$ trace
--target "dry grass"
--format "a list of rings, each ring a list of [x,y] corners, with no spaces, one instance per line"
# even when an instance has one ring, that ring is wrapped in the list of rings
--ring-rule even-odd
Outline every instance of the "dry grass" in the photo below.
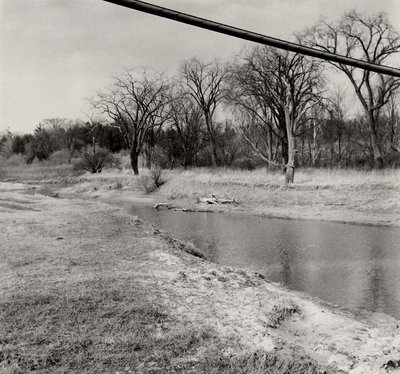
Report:
[[[6,302],[0,304],[0,312],[3,330],[0,352],[0,369],[4,374],[41,373],[154,373],[158,372],[169,373],[281,373],[293,374],[308,373],[328,373],[314,361],[292,351],[265,352],[259,351],[229,357],[223,354],[224,346],[212,329],[198,329],[190,323],[178,320],[172,315],[164,312],[162,307],[146,300],[147,291],[132,284],[130,279],[126,279],[127,283],[117,286],[114,279],[104,282],[100,281],[84,282],[76,285],[74,290],[55,290],[51,292],[18,293]],[[67,291],[65,296],[59,291]]]
[[[185,171],[180,169],[163,171],[164,184],[156,190],[149,170],[141,169],[139,178],[134,176],[132,171],[127,166],[126,155],[121,160],[125,167],[121,170],[113,169],[104,171],[100,174],[91,174],[73,175],[70,165],[53,166],[48,164],[23,165],[0,167],[0,180],[10,180],[28,182],[60,183],[64,182],[75,184],[64,193],[80,194],[93,193],[99,194],[112,190],[125,190],[139,194],[145,190],[155,192],[158,198],[174,200],[179,205],[194,205],[198,198],[214,196],[230,199],[235,198],[241,205],[235,209],[265,214],[273,217],[318,219],[371,224],[399,225],[400,205],[400,170],[394,169],[365,171],[349,169],[299,169],[296,173],[294,185],[285,185],[282,172],[259,169],[252,171],[200,168]],[[148,182],[143,188],[143,180]]]
[[[396,169],[388,169],[380,171],[373,170],[369,171],[350,169],[300,169],[296,171],[294,187],[309,186],[341,186],[371,184],[391,184],[400,185],[400,170]],[[259,169],[252,171],[247,171],[227,169],[217,169],[199,168],[186,171],[169,171],[170,179],[178,180],[180,179],[185,181],[189,180],[195,184],[224,185],[234,185],[256,187],[282,186],[284,183],[284,175],[279,171],[271,171],[263,169]]]
[[[198,188],[199,191],[214,188],[223,188],[230,191],[245,189],[292,189],[303,190],[321,188],[339,188],[383,185],[390,187],[400,187],[400,170],[392,169],[377,171],[367,171],[344,169],[300,169],[296,174],[296,179],[293,185],[285,186],[282,173],[277,171],[267,171],[263,168],[252,171],[246,171],[227,169],[198,168],[184,171],[180,169],[172,170],[166,170],[162,173],[167,183],[162,188],[164,194],[169,195],[176,193],[184,197],[195,194]],[[80,182],[88,182],[99,185],[110,183],[117,180],[125,187],[138,188],[137,179],[129,168],[121,170],[108,170],[98,174],[91,174],[87,173],[76,179]],[[152,171],[142,168],[139,175],[144,178],[151,175]]]
[[[132,222],[128,216],[117,210],[104,205],[80,201],[67,201],[38,196],[25,196],[3,191],[5,198],[17,205],[29,207],[27,211],[6,207],[8,214],[0,214],[0,224],[7,229],[0,232],[1,241],[8,244],[1,247],[0,266],[0,371],[5,374],[40,373],[227,373],[328,373],[314,361],[293,350],[285,349],[270,352],[258,351],[245,351],[237,355],[226,355],[223,341],[212,327],[177,316],[168,303],[172,296],[179,299],[180,295],[164,295],[170,285],[164,281],[165,264],[158,265],[150,261],[152,251],[165,254],[171,250],[179,250],[181,245],[162,235],[155,236],[152,228],[138,221]],[[284,309],[274,311],[274,319],[278,324],[289,313]],[[8,213],[12,215],[13,227],[9,225]]]
[[[161,188],[161,193],[171,199],[185,199],[194,200],[199,197],[215,195],[225,198],[234,198],[241,203],[241,208],[268,212],[272,208],[279,208],[287,211],[284,215],[290,217],[295,207],[301,207],[309,209],[318,209],[322,215],[326,210],[339,209],[346,209],[355,212],[362,212],[374,214],[384,213],[400,214],[400,170],[369,171],[345,170],[299,170],[296,175],[296,184],[284,186],[282,174],[277,172],[266,172],[265,170],[247,171],[218,170],[198,169],[184,172],[172,171],[167,174],[168,183]]]
[[[73,171],[73,166],[69,164],[51,165],[44,163],[40,163],[12,165],[4,162],[0,162],[0,180],[5,181],[39,182],[43,182],[52,183],[64,181],[77,174],[77,173]]]

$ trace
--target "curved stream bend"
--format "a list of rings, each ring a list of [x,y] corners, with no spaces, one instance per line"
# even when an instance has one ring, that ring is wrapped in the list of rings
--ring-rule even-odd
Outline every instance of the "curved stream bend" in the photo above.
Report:
[[[221,264],[248,268],[266,275],[272,281],[281,283],[289,288],[301,291],[335,304],[350,308],[358,308],[387,313],[400,320],[400,253],[398,245],[400,241],[400,229],[395,227],[367,226],[315,221],[274,219],[251,216],[205,213],[191,213],[168,210],[155,210],[148,206],[136,204],[125,207],[128,211],[181,239],[191,241],[206,254],[207,258]]]

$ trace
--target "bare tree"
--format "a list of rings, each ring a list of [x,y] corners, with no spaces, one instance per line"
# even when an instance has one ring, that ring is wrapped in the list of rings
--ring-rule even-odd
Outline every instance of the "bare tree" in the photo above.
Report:
[[[163,128],[162,123],[158,125],[153,127],[148,130],[146,135],[143,147],[143,153],[146,163],[146,167],[151,170],[153,163],[153,162],[156,146],[158,142]]]
[[[399,99],[399,91],[394,95],[392,96],[386,108],[386,115],[387,119],[386,134],[385,134],[388,140],[388,144],[390,152],[400,153],[400,111],[398,99]]]
[[[263,153],[259,146],[261,131],[254,131],[254,126],[263,129],[267,139],[263,141],[269,142],[268,136],[272,134],[280,139],[286,175],[286,183],[292,183],[294,179],[294,173],[296,165],[296,138],[309,128],[308,123],[310,119],[309,111],[322,101],[321,90],[324,82],[322,74],[321,63],[307,58],[301,55],[277,50],[269,47],[256,47],[244,59],[243,71],[244,75],[240,78],[240,69],[238,83],[236,87],[239,91],[235,94],[237,101],[248,113],[250,120],[246,124],[250,132],[243,131],[245,138],[251,145],[267,162],[276,164],[271,158],[272,154]],[[259,138],[247,136],[251,133]]]
[[[339,22],[331,24],[323,21],[303,36],[302,42],[325,51],[349,57],[362,59],[370,63],[383,64],[389,61],[392,56],[400,51],[400,37],[390,24],[385,14],[381,14],[369,16],[353,11],[344,16]],[[388,102],[400,85],[400,79],[359,69],[338,63],[331,62],[331,64],[340,70],[348,77],[363,108],[369,127],[375,167],[383,168],[382,146],[378,134],[378,121],[381,110]]]
[[[243,136],[253,150],[256,155],[262,159],[270,166],[284,166],[287,162],[287,143],[286,128],[284,118],[284,114],[280,105],[275,105],[276,101],[271,96],[271,73],[269,64],[266,58],[265,49],[261,48],[254,48],[243,55],[239,62],[231,66],[229,77],[229,88],[226,101],[233,110]],[[281,147],[283,161],[280,163],[277,159],[278,147]]]
[[[194,58],[183,64],[181,70],[181,75],[188,92],[197,103],[203,112],[205,123],[209,138],[211,150],[211,158],[213,166],[219,165],[219,160],[217,152],[217,148],[215,131],[213,117],[218,106],[222,101],[224,92],[223,87],[223,83],[227,73],[226,69],[219,62],[215,61],[212,63],[205,63],[196,58]]]
[[[144,70],[142,74],[133,73],[127,72],[119,77],[115,77],[112,86],[103,92],[98,93],[97,98],[91,100],[92,106],[102,114],[107,116],[111,121],[108,125],[119,129],[126,145],[130,152],[131,165],[135,175],[139,175],[138,164],[138,158],[143,149],[146,139],[147,134],[153,129],[162,126],[169,118],[170,91],[170,86],[167,80],[161,75]]]
[[[83,122],[78,120],[73,121],[69,119],[63,118],[52,118],[50,119],[46,119],[43,124],[52,131],[54,137],[53,141],[58,143],[61,146],[66,148],[68,152],[68,163],[70,164],[75,152],[82,148],[84,144],[83,137]]]
[[[171,112],[172,122],[173,126],[176,130],[182,150],[183,154],[182,166],[186,169],[188,166],[193,164],[199,151],[204,148],[206,139],[205,132],[203,115],[201,109],[190,95],[180,92],[178,92],[173,102]]]
[[[344,91],[335,90],[331,93],[327,107],[328,116],[324,128],[324,134],[330,142],[330,153],[331,155],[330,160],[331,166],[334,161],[340,167],[343,167],[343,162],[347,152],[349,138],[348,123],[345,119],[345,112],[346,112]]]

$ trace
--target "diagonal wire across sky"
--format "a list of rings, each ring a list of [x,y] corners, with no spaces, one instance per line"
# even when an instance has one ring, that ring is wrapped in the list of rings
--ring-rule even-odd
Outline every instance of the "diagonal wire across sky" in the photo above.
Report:
[[[400,70],[389,66],[374,64],[361,60],[324,51],[264,35],[213,21],[155,5],[137,0],[102,0],[104,1],[136,10],[190,25],[223,34],[265,45],[325,60],[355,67],[395,77],[400,77]]]

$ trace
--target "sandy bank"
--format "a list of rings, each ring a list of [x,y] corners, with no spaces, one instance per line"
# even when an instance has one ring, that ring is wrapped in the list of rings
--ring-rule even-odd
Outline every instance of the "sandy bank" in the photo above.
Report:
[[[213,264],[187,253],[193,249],[116,208],[91,200],[60,199],[36,195],[29,195],[0,184],[0,240],[1,244],[0,301],[2,339],[0,343],[0,369],[7,373],[44,372],[114,372],[120,370],[142,373],[161,371],[168,372],[200,372],[231,373],[239,372],[314,373],[321,372],[382,373],[399,371],[400,349],[400,322],[383,314],[354,315],[330,307],[306,296],[269,283],[255,273]],[[152,342],[138,347],[129,345],[139,341]],[[147,332],[140,340],[135,329]],[[178,349],[176,341],[185,346]]]

